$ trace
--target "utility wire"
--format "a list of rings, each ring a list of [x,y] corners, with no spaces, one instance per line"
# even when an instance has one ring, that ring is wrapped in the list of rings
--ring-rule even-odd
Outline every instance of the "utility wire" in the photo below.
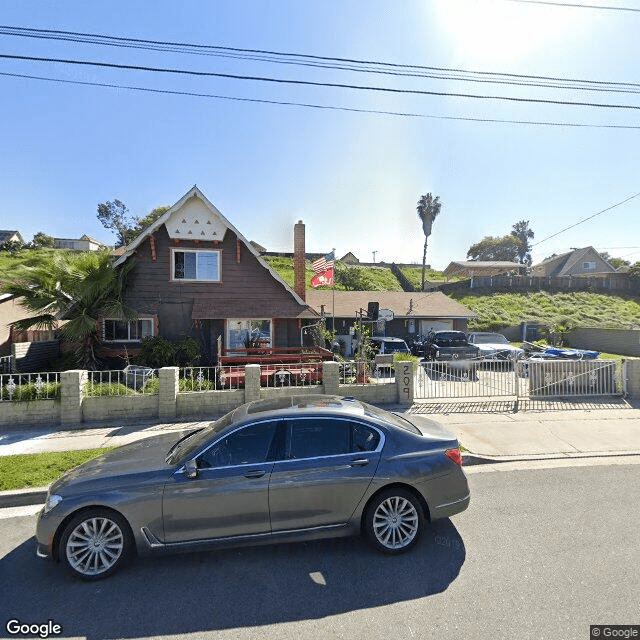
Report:
[[[307,108],[403,117],[491,123],[559,127],[640,130],[640,125],[631,125],[597,124],[564,122],[513,120],[457,116],[447,116],[357,108],[297,102],[250,98],[163,89],[156,89],[137,86],[71,80],[5,72],[0,72],[0,76],[30,79],[55,83],[120,89],[160,94],[185,96],[254,103],[302,107]]]
[[[525,85],[578,90],[601,90],[596,87],[605,87],[609,91],[624,92],[624,89],[640,89],[640,83],[602,81],[496,72],[478,71],[463,69],[383,62],[254,49],[128,38],[98,34],[0,25],[0,35],[18,36],[41,39],[63,40],[77,43],[150,50],[154,51],[215,56],[237,59],[368,73],[407,77],[420,77],[471,82]]]
[[[637,197],[640,196],[640,191],[622,201],[617,203],[579,221],[543,239],[531,245],[531,249],[532,248],[573,228],[604,213],[624,204]]]
[[[546,0],[507,0],[505,1],[528,4],[539,4],[544,5],[565,7],[595,9],[634,12],[640,12],[640,9],[636,8],[611,6],[595,5],[575,3],[559,2],[554,2]]]
[[[65,64],[162,73],[185,75],[200,77],[216,77],[230,79],[292,85],[310,86],[347,89],[402,94],[442,96],[515,102],[614,109],[640,110],[640,106],[634,105],[581,102],[535,98],[529,98],[493,95],[487,95],[394,88],[389,87],[371,86],[301,80],[285,79],[260,76],[246,76],[242,75],[190,70],[110,63],[93,61],[18,55],[0,54],[0,58],[17,60],[60,63]]]

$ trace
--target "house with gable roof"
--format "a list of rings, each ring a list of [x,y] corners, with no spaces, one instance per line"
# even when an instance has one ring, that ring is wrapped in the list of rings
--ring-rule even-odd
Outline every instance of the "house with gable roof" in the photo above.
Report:
[[[613,273],[617,270],[611,265],[591,246],[583,248],[576,249],[566,253],[552,256],[537,264],[532,266],[531,272],[532,276],[554,277],[581,276],[589,276]]]
[[[136,353],[146,336],[161,336],[176,342],[190,336],[199,342],[202,355],[201,364],[215,364],[218,337],[226,348],[244,348],[247,337],[257,335],[265,346],[284,347],[300,345],[302,325],[317,319],[319,315],[304,302],[304,290],[297,293],[261,258],[257,250],[205,196],[195,185],[179,200],[135,239],[116,260],[116,266],[133,261],[133,271],[124,302],[137,312],[138,320],[130,321],[114,318],[104,318],[101,323],[104,357]]]

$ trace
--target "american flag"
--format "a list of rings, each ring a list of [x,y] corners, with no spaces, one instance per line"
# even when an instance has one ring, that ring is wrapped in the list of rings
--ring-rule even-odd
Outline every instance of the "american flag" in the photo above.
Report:
[[[335,261],[335,255],[333,251],[328,254],[320,258],[312,263],[312,266],[315,273],[323,272],[330,268],[334,267]]]

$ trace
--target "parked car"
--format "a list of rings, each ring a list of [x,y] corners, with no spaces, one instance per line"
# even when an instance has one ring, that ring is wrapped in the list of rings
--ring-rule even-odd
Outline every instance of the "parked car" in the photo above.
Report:
[[[424,348],[425,360],[437,363],[435,369],[452,369],[456,374],[461,372],[471,375],[475,374],[477,362],[480,358],[478,347],[469,343],[466,334],[460,331],[433,331],[428,334]],[[424,369],[433,370],[435,366],[427,364]]]
[[[476,346],[483,360],[507,360],[520,359],[525,356],[524,350],[510,344],[504,335],[498,333],[488,332],[472,332],[468,334],[468,342]]]
[[[376,355],[385,355],[398,353],[411,354],[410,350],[405,340],[393,337],[372,337],[370,340],[373,348]]]
[[[390,413],[348,397],[303,395],[256,401],[239,407],[203,429],[191,431],[177,438],[175,433],[152,437],[119,448],[69,471],[51,486],[37,524],[37,556],[60,561],[78,578],[90,580],[106,577],[122,566],[133,554],[148,555],[155,553],[332,537],[363,533],[378,550],[391,554],[404,552],[415,544],[427,523],[454,515],[467,508],[470,497],[457,439],[439,423],[422,416]]]

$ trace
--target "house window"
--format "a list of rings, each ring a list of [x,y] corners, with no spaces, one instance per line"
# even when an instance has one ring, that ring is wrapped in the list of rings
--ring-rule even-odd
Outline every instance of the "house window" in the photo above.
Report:
[[[149,318],[147,319],[140,319],[136,321],[131,321],[112,319],[104,319],[104,341],[130,341],[138,342],[147,337],[153,337],[154,331],[154,320]]]
[[[242,319],[236,318],[227,320],[227,349],[244,349],[248,346],[270,347],[272,343],[271,336],[271,320],[267,319]]]
[[[596,262],[594,261],[589,261],[587,262],[583,262],[583,271],[587,272],[592,271],[592,272],[596,270]]]
[[[218,282],[221,280],[220,273],[220,251],[194,251],[173,250],[173,280],[205,281]]]

